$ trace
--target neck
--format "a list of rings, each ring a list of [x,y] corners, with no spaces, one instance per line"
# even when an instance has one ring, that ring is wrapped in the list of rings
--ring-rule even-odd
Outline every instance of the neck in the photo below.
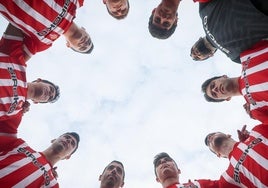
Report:
[[[162,6],[169,9],[174,11],[176,14],[180,1],[182,0],[162,0]]]
[[[48,148],[42,152],[44,156],[45,156],[47,160],[51,165],[53,167],[60,159],[61,161],[61,158],[54,154],[51,148]]]
[[[234,86],[233,90],[234,88],[233,92],[234,90],[233,96],[240,96],[241,94],[239,88],[239,77],[233,77],[235,78],[230,78],[232,81]]]
[[[236,144],[236,141],[231,138],[227,140],[226,140],[221,148],[220,155],[220,157],[228,158],[230,153],[231,153],[233,149],[235,144]]]
[[[175,184],[179,184],[179,179],[177,178],[170,178],[166,179],[163,183],[162,181],[162,187],[165,188],[169,187],[170,186]]]
[[[73,36],[78,29],[79,29],[77,25],[73,22],[72,23],[68,30],[63,34],[65,37],[67,39]]]
[[[27,83],[27,95],[26,99],[32,99],[34,95],[34,88],[32,87],[32,83]]]
[[[206,37],[204,37],[205,46],[213,52],[215,52],[216,48],[208,41]]]

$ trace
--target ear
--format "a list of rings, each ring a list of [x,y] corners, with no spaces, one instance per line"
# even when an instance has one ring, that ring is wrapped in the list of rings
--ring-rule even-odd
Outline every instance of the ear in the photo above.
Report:
[[[125,186],[124,185],[124,182],[122,182],[121,187]]]
[[[70,45],[69,41],[66,41],[66,45],[69,49]]]
[[[157,177],[156,176],[156,181],[159,182],[160,182],[159,178]]]
[[[178,168],[178,173],[181,174],[181,170],[179,169]]]
[[[154,15],[156,9],[155,7],[152,11],[152,15]]]
[[[37,102],[33,100],[32,100],[34,104],[38,104],[38,102]]]
[[[51,143],[52,143],[57,139],[53,139],[52,141],[51,139]]]
[[[231,97],[229,97],[224,100],[229,101],[231,100]]]
[[[220,159],[221,155],[220,153],[216,153],[217,157],[219,157]]]
[[[228,76],[226,75],[224,75],[221,77],[228,78]]]
[[[101,181],[101,179],[102,175],[99,176],[99,181]]]
[[[67,155],[69,156],[65,156],[64,159],[67,160],[71,158],[71,155]]]
[[[107,2],[107,0],[103,0],[103,3],[106,4]]]

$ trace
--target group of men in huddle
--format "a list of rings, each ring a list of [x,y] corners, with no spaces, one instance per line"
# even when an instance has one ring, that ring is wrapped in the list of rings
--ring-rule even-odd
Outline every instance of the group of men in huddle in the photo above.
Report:
[[[213,153],[220,157],[228,158],[231,164],[218,180],[201,179],[182,184],[179,181],[180,170],[175,161],[167,153],[163,152],[156,155],[153,162],[157,182],[161,183],[163,188],[212,187],[226,187],[230,188],[243,187],[268,187],[268,162],[267,158],[268,134],[267,124],[268,116],[268,83],[265,75],[268,69],[268,0],[193,0],[199,4],[199,11],[206,36],[199,39],[191,48],[190,55],[194,60],[201,61],[211,58],[218,49],[224,53],[233,61],[242,65],[242,73],[240,77],[229,78],[225,75],[209,79],[201,86],[206,100],[213,102],[228,100],[233,96],[243,95],[246,101],[244,107],[251,118],[258,119],[262,123],[254,127],[250,133],[244,127],[238,132],[239,142],[232,139],[230,135],[218,132],[208,134],[205,139],[205,143]],[[59,88],[56,84],[40,78],[32,82],[27,82],[26,75],[26,62],[35,54],[51,47],[54,41],[62,35],[66,38],[66,46],[76,52],[88,54],[93,51],[94,45],[86,29],[75,24],[76,9],[83,6],[84,0],[46,0],[42,1],[26,0],[14,0],[10,1],[0,0],[0,13],[10,22],[0,42],[0,84],[1,88],[0,127],[0,185],[4,187],[58,187],[57,176],[54,165],[62,159],[69,159],[78,147],[80,139],[78,134],[74,132],[68,132],[63,134],[56,139],[52,140],[52,144],[42,152],[35,151],[23,140],[17,137],[17,129],[24,113],[28,111],[30,104],[27,100],[31,100],[35,103],[54,103],[59,97]],[[159,39],[167,39],[175,32],[178,20],[178,7],[182,0],[164,0],[153,10],[149,20],[148,29],[152,36]],[[106,166],[99,178],[100,182],[100,188],[118,188],[124,186],[125,173],[123,164],[119,161],[114,160]],[[128,0],[103,0],[109,14],[118,20],[126,17],[129,11],[130,5]]]

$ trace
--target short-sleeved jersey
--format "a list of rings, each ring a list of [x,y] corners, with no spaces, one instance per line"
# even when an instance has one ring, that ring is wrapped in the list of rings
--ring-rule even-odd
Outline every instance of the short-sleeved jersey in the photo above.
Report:
[[[26,69],[24,57],[24,52],[22,46],[22,38],[7,35],[3,35],[3,36],[0,42],[0,91],[0,133],[6,133],[17,134],[17,128],[21,120],[22,112],[22,106],[26,99],[27,95]],[[2,125],[5,124],[5,126]]]
[[[207,183],[209,187],[220,188],[237,188],[241,187],[260,188],[268,188],[268,132],[267,125],[261,124],[262,125],[255,126],[251,132],[249,138],[243,142],[236,143],[232,151],[229,155],[229,160],[230,162],[228,168],[222,175],[219,180],[212,181],[210,180],[199,180],[201,187],[207,187]]]
[[[55,40],[61,35],[67,31],[74,19],[76,14],[76,9],[83,5],[83,0],[37,0],[39,1],[31,0],[0,0],[0,12],[10,23],[19,28],[26,34],[25,43],[27,50],[25,50],[28,54],[30,56],[38,52],[45,50],[50,47]]]
[[[240,64],[240,53],[250,48],[259,41],[263,39],[268,38],[268,16],[267,16],[257,9],[255,7],[250,0],[209,0],[208,2],[204,2],[199,4],[199,13],[202,20],[203,28],[206,34],[206,38],[209,40],[212,45],[223,52],[232,60]]]
[[[254,47],[242,53],[241,52],[242,71],[241,76],[239,79],[239,89],[241,93],[244,97],[248,104],[250,104],[250,111],[252,118],[256,119],[264,123],[268,123],[268,76],[267,78],[268,72],[268,41],[262,41],[254,46]]]
[[[11,188],[9,187],[18,188],[41,188],[39,187],[48,188],[58,188],[59,186],[53,174],[51,166],[42,153],[35,151],[26,144],[24,140],[13,137],[0,136],[0,183],[1,187],[6,188]]]

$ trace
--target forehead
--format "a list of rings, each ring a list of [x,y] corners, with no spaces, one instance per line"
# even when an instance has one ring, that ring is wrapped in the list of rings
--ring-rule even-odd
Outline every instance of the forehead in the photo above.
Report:
[[[112,166],[117,167],[121,167],[119,168],[123,169],[123,166],[120,164],[116,162],[113,162],[109,164],[106,168],[107,170],[107,168]]]
[[[75,143],[77,146],[77,140],[74,138],[76,137],[74,137],[70,134],[64,134],[60,136],[60,138],[64,138],[62,137],[67,138],[71,138]]]

